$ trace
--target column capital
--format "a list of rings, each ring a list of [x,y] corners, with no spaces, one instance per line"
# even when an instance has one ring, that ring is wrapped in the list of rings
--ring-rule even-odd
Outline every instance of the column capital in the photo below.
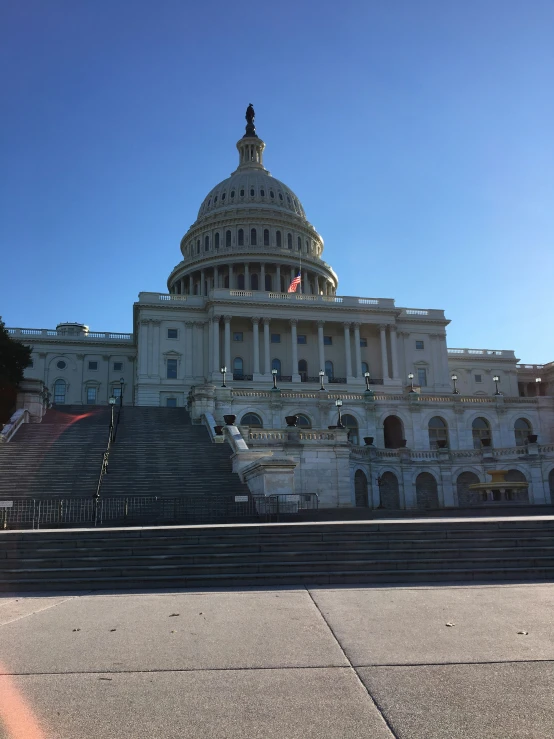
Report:
[[[388,327],[390,332],[395,332],[397,331],[397,327],[396,324],[389,324]]]
[[[345,330],[346,329],[350,330],[352,324],[350,323],[352,322],[345,321],[347,322],[343,322],[343,326]]]
[[[290,325],[292,326],[296,326],[298,322],[298,319],[294,318],[293,318],[289,320]]]
[[[359,322],[353,322],[352,325],[354,328],[359,330],[361,326],[361,323]]]
[[[193,328],[191,327],[195,324],[194,323],[193,321],[185,321],[185,327],[188,328]]]
[[[253,325],[258,325],[260,321],[260,318],[258,317],[251,317],[251,321]]]
[[[325,324],[325,321],[319,320],[321,321],[316,321],[316,324],[318,328],[323,328]]]
[[[224,320],[225,324],[229,324],[231,322],[232,318],[232,316],[227,314],[228,315],[224,315]]]
[[[263,320],[264,326],[268,326],[270,324],[271,318],[267,317],[264,317]]]
[[[386,331],[388,324],[379,324],[379,330],[383,332]]]
[[[219,315],[215,315],[212,317],[212,321],[215,323],[219,324],[220,320],[221,320],[221,316]]]

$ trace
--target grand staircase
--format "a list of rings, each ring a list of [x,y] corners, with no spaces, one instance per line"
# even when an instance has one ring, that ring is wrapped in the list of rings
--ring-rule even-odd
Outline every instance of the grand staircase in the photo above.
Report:
[[[554,517],[480,520],[475,519],[283,524],[104,529],[13,531],[0,532],[0,592],[56,590],[130,589],[314,584],[399,583],[551,580],[554,576]]]
[[[231,451],[227,444],[212,444],[206,428],[191,424],[189,414],[183,409],[157,408],[123,406],[116,441],[111,450],[107,475],[103,479],[101,496],[170,496],[245,495],[249,490],[232,471],[230,457]],[[103,453],[107,445],[110,414],[109,407],[66,406],[48,411],[41,424],[27,424],[18,431],[11,442],[0,447],[0,498],[21,497],[87,497],[95,494]]]

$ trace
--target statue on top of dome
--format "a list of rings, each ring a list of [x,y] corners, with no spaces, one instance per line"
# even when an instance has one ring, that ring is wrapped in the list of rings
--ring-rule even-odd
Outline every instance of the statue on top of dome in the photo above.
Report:
[[[254,122],[255,116],[255,112],[252,103],[249,103],[246,112],[245,116],[247,123],[246,128],[246,132],[244,137],[249,137],[251,136],[256,137],[256,132]]]

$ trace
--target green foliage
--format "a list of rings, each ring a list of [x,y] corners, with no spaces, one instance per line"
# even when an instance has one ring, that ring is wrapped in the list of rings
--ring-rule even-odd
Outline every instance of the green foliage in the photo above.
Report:
[[[14,408],[18,384],[23,378],[24,370],[31,362],[31,348],[12,338],[6,330],[4,322],[0,319],[0,423],[7,421]]]

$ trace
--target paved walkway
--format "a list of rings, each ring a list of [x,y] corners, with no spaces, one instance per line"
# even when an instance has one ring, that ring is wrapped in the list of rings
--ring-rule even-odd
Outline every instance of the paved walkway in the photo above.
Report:
[[[554,736],[554,584],[527,585],[312,588],[116,594],[89,594],[37,597],[0,598],[0,739],[208,739],[293,739],[416,738],[427,739],[544,738]]]

